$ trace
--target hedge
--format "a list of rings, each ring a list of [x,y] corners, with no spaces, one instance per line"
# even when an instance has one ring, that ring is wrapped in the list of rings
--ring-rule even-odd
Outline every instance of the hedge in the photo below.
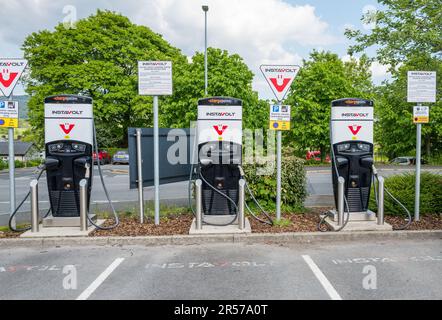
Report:
[[[426,172],[421,172],[420,203],[420,212],[423,214],[442,214],[442,175]],[[404,173],[406,174],[396,175],[385,178],[385,187],[411,212],[412,216],[414,211],[415,183],[415,173]],[[403,215],[405,211],[391,199],[386,193],[384,207],[385,214],[398,215],[398,214]],[[370,208],[375,211],[377,207],[376,205],[374,192],[372,189],[370,200]]]
[[[16,160],[14,161],[15,165],[15,168],[34,167],[40,165],[42,162],[42,160],[36,159],[34,160],[30,160],[24,161]],[[0,170],[7,169],[8,167],[9,166],[7,161],[0,160]]]
[[[295,211],[303,208],[304,201],[307,196],[306,181],[306,176],[304,168],[304,160],[296,157],[286,151],[282,158],[282,173],[281,177],[282,187],[282,192],[281,199],[283,211]],[[269,163],[261,163],[247,164],[243,165],[248,183],[257,200],[259,201],[261,205],[270,210],[275,210],[276,192],[276,163],[274,160]]]

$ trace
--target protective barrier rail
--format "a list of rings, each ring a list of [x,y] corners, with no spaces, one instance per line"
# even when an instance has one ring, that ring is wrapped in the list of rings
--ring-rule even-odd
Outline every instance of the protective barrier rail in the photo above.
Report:
[[[39,213],[38,192],[38,181],[34,178],[30,183],[31,203],[31,231],[34,233],[39,232]]]
[[[80,230],[83,231],[87,231],[88,229],[88,223],[87,214],[88,216],[87,207],[87,181],[86,179],[82,179],[79,184],[79,188],[80,208]]]
[[[343,177],[339,177],[338,180],[338,226],[343,226],[344,222],[344,190],[345,180]]]
[[[196,229],[201,231],[202,227],[202,221],[203,219],[202,214],[203,216],[202,209],[202,180],[198,178],[195,182],[195,186],[196,204],[196,215],[195,219],[196,223]]]

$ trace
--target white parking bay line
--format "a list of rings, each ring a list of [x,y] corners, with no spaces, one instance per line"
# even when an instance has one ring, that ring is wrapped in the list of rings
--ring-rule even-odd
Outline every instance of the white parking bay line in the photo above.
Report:
[[[309,255],[302,255],[303,258],[321,284],[328,294],[332,300],[342,300],[341,296],[337,292],[332,285],[319,268],[311,258]]]
[[[90,285],[78,296],[76,300],[87,300],[90,296],[106,279],[121,263],[124,259],[125,258],[116,258],[112,263],[112,264],[107,267]]]

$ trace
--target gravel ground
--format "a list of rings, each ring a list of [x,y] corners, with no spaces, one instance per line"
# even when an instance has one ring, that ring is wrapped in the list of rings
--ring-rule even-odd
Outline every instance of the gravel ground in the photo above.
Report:
[[[129,217],[121,217],[120,224],[116,229],[110,230],[96,230],[90,236],[144,236],[167,235],[187,235],[193,218],[191,214],[175,214],[162,218],[159,227],[154,224],[153,218],[147,218],[144,224],[140,224],[137,218]],[[251,217],[249,219],[252,228],[252,232],[259,233],[305,232],[313,232],[317,231],[317,225],[319,221],[319,214],[324,212],[331,208],[312,208],[308,213],[298,214],[282,213],[283,222],[278,225],[272,226],[261,223]],[[442,230],[442,219],[440,215],[423,215],[420,222],[413,222],[407,230]],[[403,217],[390,216],[386,215],[386,221],[395,227],[402,226],[405,222]],[[0,231],[0,238],[8,238],[17,237],[21,234],[8,231]],[[105,222],[104,226],[112,225],[113,220],[109,220]]]

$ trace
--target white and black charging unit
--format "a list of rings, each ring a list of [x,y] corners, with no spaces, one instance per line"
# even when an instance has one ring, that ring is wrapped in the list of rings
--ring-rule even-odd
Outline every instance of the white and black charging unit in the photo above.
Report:
[[[331,106],[330,135],[331,144],[332,178],[333,188],[336,210],[331,210],[325,221],[335,230],[342,230],[350,222],[365,222],[363,228],[392,228],[382,222],[380,227],[375,223],[371,225],[370,221],[376,221],[376,214],[368,209],[373,174],[374,154],[373,135],[374,105],[372,100],[353,98],[346,98],[332,101]],[[361,227],[362,223],[355,226]],[[344,211],[347,216],[344,218]]]
[[[89,213],[89,207],[92,182],[94,131],[92,99],[89,97],[73,95],[58,95],[45,98],[44,103],[45,125],[45,151],[46,157],[45,162],[49,200],[52,214],[43,220],[43,225],[52,226],[79,226],[80,208],[80,181],[85,178],[87,182],[87,209]]]
[[[92,231],[88,227],[92,224],[95,228],[107,230],[116,227],[119,223],[119,219],[106,187],[101,169],[100,162],[97,163],[99,174],[103,189],[115,219],[115,224],[107,226],[99,226],[103,221],[97,222],[94,215],[89,213],[93,175],[93,152],[98,153],[97,137],[94,123],[92,98],[84,96],[64,94],[50,96],[44,99],[45,151],[45,161],[35,180],[30,183],[34,185],[34,191],[37,182],[46,170],[47,176],[47,183],[50,207],[43,218],[42,227],[80,227],[81,231]],[[18,232],[30,230],[38,230],[40,221],[38,209],[38,190],[33,195],[31,201],[31,216],[32,226],[21,228],[14,227],[11,222],[14,217],[30,195],[31,190],[23,199],[9,219],[9,226],[11,230]]]
[[[239,183],[241,176],[239,168],[242,161],[242,100],[229,97],[212,97],[198,100],[197,142],[198,160],[197,166],[198,176],[202,181],[201,199],[203,215],[208,216],[232,216],[232,219],[226,223],[225,218],[223,224],[229,224],[234,222],[238,214],[239,206]],[[214,223],[214,219],[205,219],[210,220]]]
[[[379,176],[374,165],[374,145],[373,141],[374,119],[374,104],[372,100],[353,98],[344,98],[332,101],[331,106],[330,135],[332,166],[332,181],[336,210],[327,211],[322,217],[318,225],[318,230],[324,231],[321,227],[325,222],[333,231],[340,231],[344,229],[351,231],[388,230],[404,230],[412,223],[411,212],[384,186],[384,178]],[[384,193],[406,213],[407,217],[403,225],[393,227],[384,221]],[[377,209],[377,214],[369,209],[370,194],[373,185]]]
[[[192,224],[191,231],[198,233],[204,225],[213,226],[212,231],[226,232],[228,231],[215,228],[239,224],[237,229],[231,229],[227,232],[251,232],[249,221],[245,217],[245,208],[256,220],[272,225],[273,221],[257,201],[248,185],[242,166],[242,100],[230,97],[211,97],[198,100],[198,114],[196,136],[194,147],[194,158],[196,152],[196,168],[193,163],[189,179],[189,204],[195,216],[195,223]],[[262,214],[266,216],[266,221],[257,217],[247,204],[245,197],[246,190]],[[191,198],[191,184],[195,176],[195,190],[196,210],[192,207]]]

